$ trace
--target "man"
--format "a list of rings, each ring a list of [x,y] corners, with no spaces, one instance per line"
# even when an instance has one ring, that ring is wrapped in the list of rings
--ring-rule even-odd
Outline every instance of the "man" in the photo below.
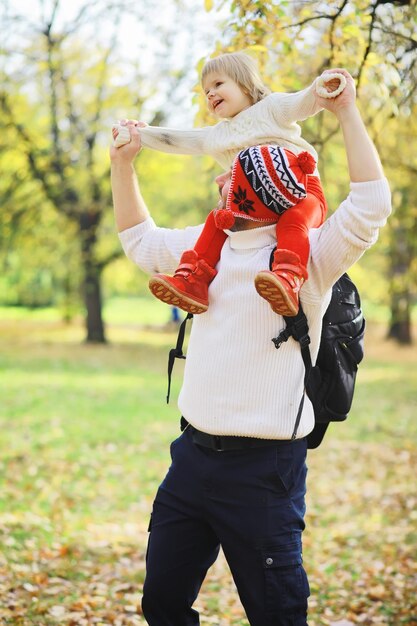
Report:
[[[286,324],[257,294],[253,282],[258,271],[268,266],[270,254],[275,245],[274,227],[238,219],[226,242],[209,290],[210,308],[193,320],[182,387],[178,403],[188,427],[171,446],[172,464],[158,491],[152,512],[142,610],[150,626],[198,626],[198,614],[192,607],[206,573],[222,547],[251,626],[307,626],[308,581],[302,565],[301,535],[304,528],[306,464],[306,435],[313,429],[314,417],[311,402],[306,398],[297,432],[293,430],[303,391],[304,368],[298,344],[290,340],[277,351],[271,341]],[[309,277],[300,290],[300,299],[309,322],[313,362],[319,347],[322,317],[330,300],[331,286],[375,241],[390,212],[390,193],[377,153],[368,136],[355,103],[355,87],[349,73],[344,72],[348,83],[342,94],[333,100],[322,99],[321,105],[336,115],[343,131],[351,183],[351,194],[321,228],[310,232]],[[140,139],[134,122],[127,122],[132,142],[119,149],[111,148],[113,193],[116,221],[125,253],[148,273],[174,271],[183,250],[193,247],[202,227],[175,230],[156,228],[141,195],[132,162],[140,148]],[[224,201],[231,183],[230,172],[215,179]]]

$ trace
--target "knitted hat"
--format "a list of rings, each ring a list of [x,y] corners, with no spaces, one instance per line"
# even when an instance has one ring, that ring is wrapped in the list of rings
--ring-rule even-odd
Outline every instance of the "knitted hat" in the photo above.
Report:
[[[235,217],[258,221],[272,222],[277,221],[279,215],[306,197],[307,193],[307,175],[314,172],[316,164],[314,159],[310,153],[304,152],[297,155],[287,149],[272,145],[263,145],[248,148],[240,152],[235,159],[232,168],[232,176],[225,209],[218,210],[215,214],[216,226],[221,229],[229,228],[233,225]]]

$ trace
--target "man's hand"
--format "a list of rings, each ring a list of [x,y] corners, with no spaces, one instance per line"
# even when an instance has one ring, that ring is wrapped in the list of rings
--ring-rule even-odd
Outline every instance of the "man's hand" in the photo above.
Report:
[[[141,142],[140,135],[137,129],[139,127],[144,127],[148,124],[134,120],[128,120],[124,119],[119,123],[123,126],[127,127],[130,135],[130,142],[117,148],[115,146],[111,145],[109,150],[112,163],[131,163],[141,150]]]
[[[111,170],[111,178],[114,208],[116,223],[119,232],[128,229],[141,223],[149,217],[149,213],[140,191],[136,173],[133,166],[133,161],[141,149],[141,142],[138,127],[147,125],[134,120],[122,120],[120,123],[128,128],[130,135],[130,142],[118,148],[110,146]]]
[[[379,156],[367,132],[356,103],[356,90],[354,81],[351,75],[344,69],[336,69],[335,71],[344,75],[346,79],[346,85],[342,93],[333,99],[317,97],[318,102],[321,106],[335,114],[340,124],[344,139],[348,163],[350,179],[352,183],[376,181],[384,177],[383,171]]]

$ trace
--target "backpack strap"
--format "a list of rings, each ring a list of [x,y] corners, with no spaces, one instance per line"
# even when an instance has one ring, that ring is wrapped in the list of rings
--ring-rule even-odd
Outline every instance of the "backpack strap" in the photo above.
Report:
[[[295,439],[301,418],[308,383],[312,369],[312,364],[309,346],[310,342],[308,322],[300,302],[299,311],[296,316],[283,316],[286,323],[286,328],[280,332],[280,334],[272,340],[278,350],[282,343],[287,341],[291,336],[300,344],[301,354],[305,368],[303,391],[298,410],[291,439]]]
[[[309,346],[310,342],[308,322],[300,302],[299,311],[296,316],[283,316],[286,323],[286,328],[280,332],[280,334],[272,340],[278,350],[282,343],[287,341],[291,336],[300,344],[301,353],[305,368],[303,391],[298,410],[291,439],[295,439],[300,421],[303,408],[308,383],[312,369],[312,364]],[[269,268],[272,270],[274,255],[276,247],[270,253]]]
[[[168,387],[166,400],[168,405],[169,401],[171,387],[171,377],[174,364],[176,358],[182,359],[186,358],[183,352],[183,346],[185,335],[186,325],[188,320],[193,318],[193,314],[187,312],[187,315],[182,322],[179,329],[176,346],[169,351],[168,364]]]

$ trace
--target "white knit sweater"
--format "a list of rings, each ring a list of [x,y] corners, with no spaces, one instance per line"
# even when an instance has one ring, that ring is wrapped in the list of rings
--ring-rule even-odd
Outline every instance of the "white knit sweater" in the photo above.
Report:
[[[321,110],[317,103],[315,81],[310,87],[295,93],[273,93],[241,112],[231,119],[224,120],[213,126],[186,130],[177,130],[161,127],[148,126],[139,129],[143,146],[168,153],[197,155],[208,154],[215,158],[225,170],[230,168],[236,155],[240,150],[254,145],[275,143],[296,153],[306,150],[317,160],[317,154],[314,148],[301,137],[301,129],[297,122],[314,115]]]
[[[304,368],[298,344],[291,339],[276,350],[271,340],[285,327],[283,318],[273,313],[268,303],[257,294],[253,280],[257,272],[268,267],[270,253],[275,244],[275,226],[268,226],[240,232],[228,232],[229,237],[223,247],[217,275],[210,285],[208,312],[194,316],[188,347],[183,383],[178,402],[181,413],[195,427],[210,434],[239,435],[266,438],[287,439],[291,437],[303,388]],[[311,253],[308,266],[309,278],[301,289],[301,301],[309,322],[312,360],[316,359],[320,338],[322,317],[329,301],[332,283],[345,271],[377,240],[379,228],[383,226],[390,212],[390,194],[387,181],[383,179],[367,183],[351,183],[351,194],[321,227],[310,232]],[[202,227],[189,227],[183,230],[157,228],[151,218],[143,223],[119,234],[125,253],[146,272],[174,272],[183,249],[192,248]],[[313,429],[314,419],[311,403],[306,399],[297,437],[306,436]]]

